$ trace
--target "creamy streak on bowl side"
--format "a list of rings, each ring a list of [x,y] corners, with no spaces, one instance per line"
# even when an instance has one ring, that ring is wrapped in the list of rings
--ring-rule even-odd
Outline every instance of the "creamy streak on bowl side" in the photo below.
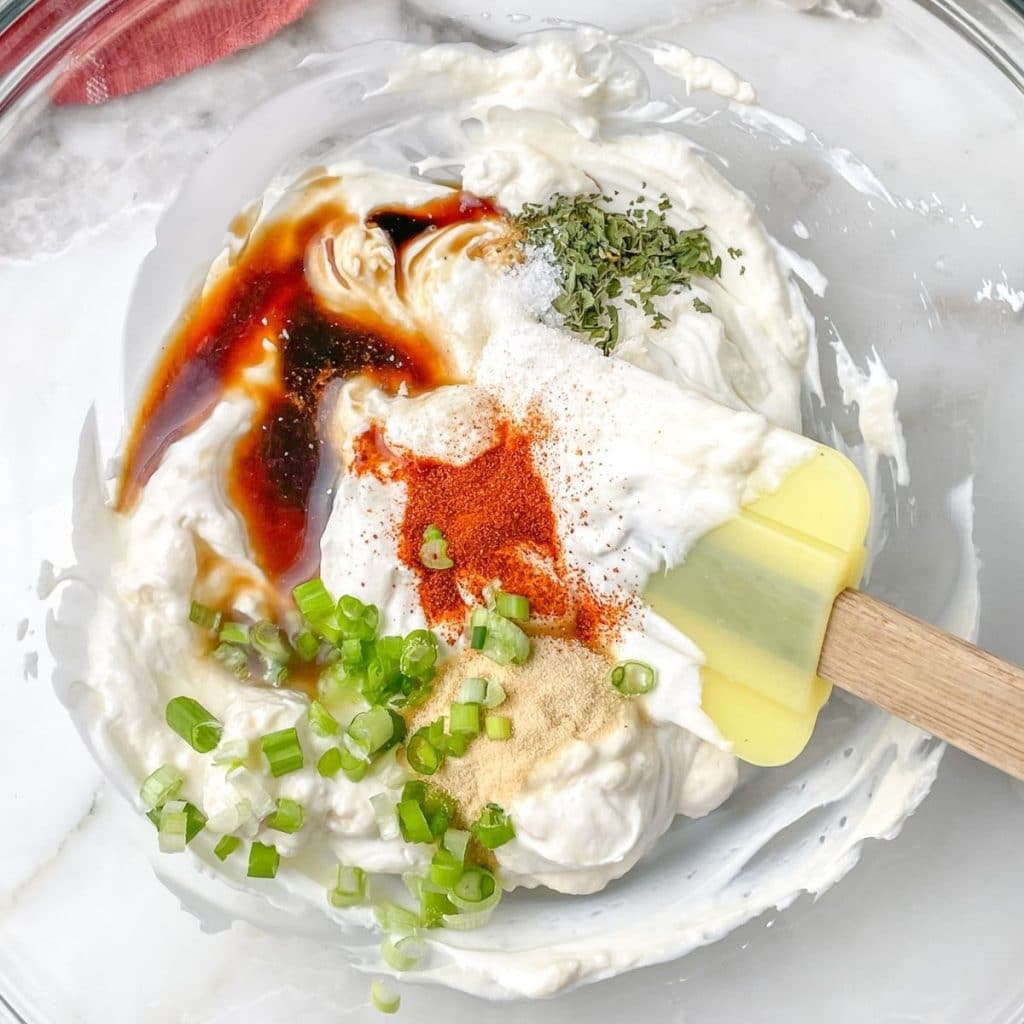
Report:
[[[288,891],[339,918],[368,919],[366,907],[331,909],[322,895],[336,883],[339,864],[385,875],[427,872],[435,847],[405,840],[380,820],[398,804],[411,771],[405,752],[388,752],[359,780],[317,770],[338,739],[311,726],[309,672],[274,686],[239,679],[209,657],[209,644],[188,621],[192,601],[298,630],[288,589],[317,571],[334,597],[352,595],[380,610],[380,635],[435,627],[445,641],[433,698],[473,658],[462,625],[490,581],[458,558],[459,516],[440,525],[453,545],[458,613],[408,552],[411,512],[439,464],[453,483],[445,510],[466,514],[475,494],[458,495],[458,484],[490,457],[498,474],[512,466],[538,480],[554,527],[530,549],[558,585],[547,618],[560,621],[556,598],[569,604],[558,640],[536,639],[536,657],[551,657],[554,674],[571,663],[558,644],[575,645],[606,667],[627,659],[653,668],[655,688],[608,711],[602,731],[579,738],[545,729],[542,716],[520,745],[477,739],[471,757],[507,750],[518,760],[501,793],[516,836],[492,851],[501,884],[593,893],[637,864],[679,814],[702,817],[728,797],[737,781],[737,764],[700,708],[699,650],[641,603],[648,575],[679,563],[694,540],[779,483],[813,448],[795,433],[811,333],[806,312],[752,206],[683,137],[665,130],[613,131],[615,113],[642,98],[642,75],[625,73],[597,34],[555,33],[496,56],[447,47],[409,51],[385,91],[448,91],[454,108],[474,119],[443,153],[403,175],[348,158],[268,190],[258,222],[226,245],[178,336],[179,364],[165,363],[132,442],[121,512],[113,517],[117,554],[99,598],[89,638],[90,733],[136,784],[164,764],[186,780],[177,797],[201,808],[208,821],[190,847],[208,858],[221,833],[275,847],[282,860],[274,880],[248,879],[242,854],[217,865],[231,881],[267,892]],[[627,292],[617,302],[618,336],[610,357],[564,327],[553,309],[566,273],[544,251],[524,250],[507,221],[529,207],[596,193],[617,213],[636,200],[680,231],[704,231],[721,269],[657,297],[658,330]],[[223,725],[219,747],[200,755],[166,726],[165,706],[179,695],[194,698]],[[655,62],[687,81],[749,102],[751,89],[716,65],[656,46]],[[303,766],[272,778],[259,750],[262,736],[294,727]],[[517,701],[528,699],[527,666],[501,668],[513,730]],[[321,695],[343,729],[367,706],[351,695]],[[285,832],[271,823],[282,800],[302,807],[302,828]],[[459,189],[424,179],[455,163],[462,167]],[[588,972],[569,968],[548,990]],[[467,784],[441,769],[435,781]]]

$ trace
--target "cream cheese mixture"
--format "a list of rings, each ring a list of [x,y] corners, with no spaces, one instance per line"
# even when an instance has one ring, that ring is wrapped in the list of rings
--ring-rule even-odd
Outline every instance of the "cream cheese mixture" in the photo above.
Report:
[[[739,763],[700,706],[700,649],[642,603],[647,579],[682,562],[695,540],[780,483],[815,447],[800,435],[802,387],[817,391],[814,329],[796,284],[749,198],[734,188],[687,139],[644,108],[644,77],[598,32],[550,32],[498,55],[445,46],[405,50],[380,93],[402,99],[421,91],[449,102],[458,125],[441,150],[397,174],[393,163],[339,156],[300,181],[280,180],[267,189],[256,224],[212,265],[204,289],[206,300],[260,230],[328,202],[347,212],[318,233],[305,254],[305,280],[325,308],[430,339],[448,374],[444,385],[422,391],[356,374],[333,388],[320,416],[319,433],[338,465],[317,550],[320,577],[333,595],[351,594],[380,610],[381,632],[398,634],[432,627],[421,600],[421,577],[402,559],[399,523],[411,498],[402,476],[364,470],[368,436],[399,457],[464,467],[499,446],[504,432],[545,425],[530,441],[533,462],[550,500],[565,573],[620,612],[604,650],[594,652],[576,641],[536,637],[535,658],[552,678],[597,688],[561,732],[536,710],[509,745],[507,771],[491,772],[485,746],[439,773],[474,809],[497,799],[515,824],[515,837],[492,852],[501,886],[596,893],[648,855],[678,815],[703,818],[727,800],[737,784]],[[331,909],[322,898],[341,864],[393,877],[428,870],[432,848],[405,840],[382,821],[400,801],[409,770],[401,754],[390,752],[360,781],[324,776],[316,766],[335,741],[311,727],[307,692],[240,680],[210,658],[187,621],[198,588],[231,592],[234,610],[255,620],[274,616],[274,582],[256,557],[225,480],[233,450],[255,421],[258,396],[271,391],[285,341],[279,324],[267,323],[262,359],[216,402],[198,425],[167,448],[129,514],[113,516],[115,558],[100,589],[88,643],[88,730],[94,746],[136,784],[160,765],[170,765],[186,779],[180,797],[202,808],[208,823],[193,847],[205,860],[221,834],[275,845],[283,864],[272,885],[338,919],[371,920],[366,907]],[[487,218],[440,227],[397,249],[372,214],[381,208],[416,207],[446,198],[453,165],[461,188],[514,215],[531,205],[600,192],[620,211],[639,198],[662,207],[678,231],[704,229],[722,270],[657,298],[661,330],[624,294],[618,301],[618,338],[610,357],[566,328],[554,307],[565,272],[542,247],[509,261],[505,222]],[[879,360],[862,379],[851,363],[844,376],[871,449],[907,467],[894,406],[896,391]],[[665,73],[738,104],[754,103],[753,88],[717,63],[657,43],[646,54]],[[200,754],[166,727],[165,706],[181,694],[195,699],[224,726],[217,751]],[[458,695],[457,676],[485,672],[464,637],[448,636],[432,703],[408,719],[417,728]],[[301,768],[276,778],[256,769],[260,737],[293,727],[306,758]],[[642,696],[623,698],[606,687],[608,666],[627,660],[651,666],[658,683]],[[598,957],[532,983],[510,972],[507,990],[539,994],[610,969]],[[527,692],[558,694],[528,677],[529,664],[492,669],[506,690],[510,717]],[[300,804],[305,821],[294,833],[270,828],[267,815],[283,800]],[[465,951],[470,988],[494,975]],[[331,705],[343,728],[363,709],[357,700]],[[238,885],[255,886],[239,861],[217,867]],[[738,913],[702,930],[710,937],[744,918]],[[920,788],[911,776],[900,792],[913,801]]]

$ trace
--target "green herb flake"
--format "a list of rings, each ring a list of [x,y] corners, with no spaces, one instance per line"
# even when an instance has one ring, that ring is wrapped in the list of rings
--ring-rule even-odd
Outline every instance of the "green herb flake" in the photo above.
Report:
[[[700,313],[712,313],[712,307],[700,298],[694,298],[693,303],[693,308]]]
[[[553,304],[568,329],[590,337],[603,353],[610,354],[619,340],[620,328],[616,299],[643,311],[653,329],[663,329],[669,318],[656,307],[656,299],[690,287],[693,278],[713,279],[721,276],[722,258],[714,255],[704,227],[683,231],[669,225],[665,215],[671,208],[671,201],[663,194],[655,210],[647,205],[643,194],[632,200],[623,212],[606,209],[610,197],[598,193],[574,196],[556,195],[547,205],[528,204],[514,220],[526,248],[549,247],[563,273],[560,293]],[[696,303],[694,307],[705,313],[711,310]]]

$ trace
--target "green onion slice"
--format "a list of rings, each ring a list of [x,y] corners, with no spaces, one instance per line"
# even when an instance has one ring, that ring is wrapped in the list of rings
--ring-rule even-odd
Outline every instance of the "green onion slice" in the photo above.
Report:
[[[471,911],[490,911],[501,901],[501,889],[492,873],[484,867],[472,867],[466,869],[459,881],[454,887],[450,895],[451,902],[460,910]]]
[[[383,960],[396,971],[403,972],[415,968],[425,957],[427,950],[426,944],[421,940],[413,936],[407,936],[396,941],[387,938],[382,944],[381,953]]]
[[[493,714],[486,715],[484,724],[487,737],[492,740],[499,741],[504,741],[511,738],[513,729],[512,724],[512,720],[506,716]]]
[[[151,773],[143,782],[140,791],[140,797],[146,812],[161,808],[169,801],[174,800],[180,791],[184,781],[183,776],[172,766],[164,764]]]
[[[462,858],[444,848],[440,848],[434,853],[429,870],[429,880],[447,891],[454,888],[464,873],[464,864]]]
[[[337,747],[331,747],[320,756],[317,763],[317,770],[321,777],[327,778],[331,778],[337,774],[342,768],[343,764],[343,758],[342,751]]]
[[[655,670],[650,666],[638,661],[627,660],[619,663],[612,668],[609,677],[610,686],[624,696],[633,696],[646,694],[654,688],[656,680]]]
[[[488,681],[482,678],[474,677],[468,677],[463,680],[460,688],[458,699],[460,703],[481,704],[485,703],[488,686]]]
[[[286,664],[291,658],[291,651],[281,631],[274,623],[267,620],[261,620],[252,627],[251,634],[252,646],[261,654],[272,662],[279,664]]]
[[[479,817],[472,827],[472,832],[483,846],[490,850],[496,849],[508,842],[515,837],[515,831],[511,820],[507,813],[497,804],[489,803],[482,810]]]
[[[375,917],[384,931],[393,934],[405,935],[417,932],[421,926],[421,920],[419,914],[394,902],[384,901],[375,905],[374,910]]]
[[[443,533],[441,529],[435,525],[431,524],[426,527],[423,534],[423,540],[428,541],[440,539],[443,537]]]
[[[496,680],[488,680],[484,698],[481,703],[488,709],[500,706],[506,699],[506,693],[501,683]]]
[[[478,735],[481,728],[480,703],[453,703],[449,710],[449,728],[453,735],[462,734],[472,736]]]
[[[370,991],[370,997],[372,1005],[378,1012],[389,1015],[397,1013],[401,1004],[401,997],[382,981],[376,979],[371,982]]]
[[[205,629],[212,631],[218,631],[221,621],[221,614],[208,606],[197,601],[191,601],[189,617],[191,622]]]
[[[159,849],[164,853],[175,853],[184,851],[187,844],[188,817],[185,801],[167,801],[159,812],[158,831]]]
[[[213,753],[212,760],[214,764],[220,766],[227,765],[229,769],[246,764],[250,754],[250,746],[249,741],[243,738],[226,741],[222,739]]]
[[[165,713],[167,724],[194,749],[200,753],[208,753],[218,745],[222,732],[222,725],[214,716],[195,700],[188,697],[180,696],[174,698],[168,703]]]
[[[260,744],[274,777],[279,777],[301,769],[305,763],[296,728],[292,727],[261,736]]]
[[[311,731],[322,737],[333,736],[339,732],[340,726],[337,720],[320,701],[314,700],[310,703],[308,714]]]
[[[306,662],[310,662],[314,660],[319,652],[320,646],[320,640],[312,631],[304,630],[296,634],[292,642],[294,648],[302,660]]]
[[[387,745],[394,735],[395,723],[389,710],[383,707],[374,707],[355,716],[349,727],[348,733],[362,748],[371,754],[375,753]]]
[[[219,634],[219,640],[223,643],[231,644],[241,646],[249,646],[251,638],[250,627],[244,623],[232,622],[227,622],[222,625]]]
[[[315,577],[295,587],[292,592],[293,598],[302,616],[310,623],[317,624],[333,615],[335,610],[335,603],[323,582],[319,577]]]
[[[409,740],[406,747],[406,757],[411,768],[419,774],[428,775],[435,774],[443,762],[444,754],[435,746],[430,737],[429,728],[422,728],[416,731]]]
[[[469,831],[452,828],[448,828],[442,838],[442,848],[455,856],[461,863],[465,863],[471,834]]]
[[[357,866],[339,865],[336,885],[328,891],[328,901],[333,907],[342,908],[353,906],[364,902],[366,895],[366,881],[365,872]]]
[[[407,843],[431,843],[435,839],[423,808],[419,803],[413,800],[401,800],[396,808],[399,826],[402,837]]]
[[[372,797],[370,801],[382,840],[388,841],[397,838],[400,833],[396,815],[396,803],[389,794],[382,792]]]
[[[426,879],[422,884],[420,893],[421,919],[425,927],[432,928],[441,926],[446,916],[454,914],[457,909],[454,903],[450,900],[448,890]]]
[[[235,852],[241,846],[242,841],[239,837],[231,835],[224,835],[216,844],[213,852],[218,859],[223,862]]]
[[[249,658],[248,649],[228,643],[219,643],[210,656],[234,675],[241,679],[247,678],[249,674]]]
[[[528,599],[521,595],[502,592],[498,592],[495,599],[495,609],[499,615],[509,619],[524,621],[530,618],[530,605]]]
[[[267,827],[273,830],[291,834],[298,832],[304,824],[304,814],[302,806],[298,802],[288,798],[279,798],[276,802],[275,809],[266,821]]]
[[[425,540],[420,548],[419,555],[421,564],[426,568],[437,571],[450,569],[454,566],[454,562],[449,555],[447,542],[443,537]]]
[[[247,873],[248,877],[271,879],[275,878],[280,864],[280,856],[275,846],[255,841],[251,843]]]

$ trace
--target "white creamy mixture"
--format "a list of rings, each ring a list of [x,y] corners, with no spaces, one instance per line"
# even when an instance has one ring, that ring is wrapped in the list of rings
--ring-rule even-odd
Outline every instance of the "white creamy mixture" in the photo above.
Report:
[[[567,562],[601,593],[639,594],[650,574],[681,562],[693,541],[779,482],[813,450],[798,434],[800,393],[814,332],[801,299],[749,199],[737,191],[678,133],[613,129],[614,116],[641,95],[642,76],[625,74],[601,51],[586,54],[597,35],[555,33],[496,56],[448,46],[409,52],[384,91],[442,90],[468,123],[457,152],[419,162],[420,171],[458,163],[464,187],[513,211],[561,193],[617,192],[622,205],[637,194],[671,199],[670,217],[680,229],[705,226],[716,252],[741,248],[741,259],[724,259],[722,277],[658,301],[670,323],[657,332],[630,306],[621,307],[622,337],[611,359],[557,325],[547,309],[558,282],[541,256],[515,271],[464,255],[495,231],[488,221],[442,229],[415,242],[403,254],[404,291],[395,291],[394,253],[380,229],[352,224],[307,258],[307,276],[324,301],[338,310],[368,309],[438,340],[460,383],[416,397],[390,396],[359,379],[339,388],[328,433],[344,464],[351,458],[353,437],[376,422],[393,448],[454,463],[467,462],[493,444],[498,418],[524,419],[539,408],[551,426],[550,439],[535,455],[552,501]],[[112,750],[136,782],[163,762],[177,766],[187,778],[185,796],[203,807],[215,828],[273,841],[287,859],[268,891],[322,894],[338,861],[389,874],[424,866],[430,848],[382,838],[369,799],[382,792],[397,800],[403,774],[388,764],[358,783],[319,777],[314,763],[329,743],[307,729],[304,695],[239,682],[199,652],[186,620],[196,572],[195,538],[260,577],[247,552],[244,530],[223,494],[223,468],[253,409],[247,399],[229,394],[197,430],[171,447],[131,516],[115,524],[118,557],[100,598],[89,642],[90,731],[97,749]],[[509,808],[518,836],[496,852],[505,887],[544,885],[568,893],[596,892],[647,854],[678,814],[699,818],[723,803],[737,783],[737,763],[700,707],[700,651],[667,623],[642,607],[630,616],[612,654],[652,664],[659,683],[640,703],[651,724],[571,745],[535,770]],[[322,540],[322,577],[334,594],[354,593],[380,607],[384,632],[424,627],[413,573],[399,562],[392,524],[405,499],[402,484],[343,473]],[[305,768],[277,780],[251,770],[232,776],[181,742],[162,720],[168,698],[193,695],[224,723],[225,744],[295,725],[307,755]],[[442,186],[342,159],[330,166],[339,200],[362,217],[377,205],[418,204],[444,193]],[[652,59],[687,84],[751,102],[752,89],[715,63],[657,46]],[[857,393],[863,415],[880,424],[896,396],[879,362]],[[306,811],[306,825],[294,836],[268,831],[259,821],[278,796],[296,799]],[[304,201],[285,184],[267,191],[261,223]],[[549,991],[603,969],[576,965],[534,990]],[[902,459],[902,437],[895,433],[877,439],[881,453]],[[260,615],[260,588],[254,587],[239,609]],[[244,867],[227,864],[227,873],[243,885]],[[713,313],[696,312],[694,296],[710,304]],[[192,846],[203,853],[210,844],[204,833]]]

